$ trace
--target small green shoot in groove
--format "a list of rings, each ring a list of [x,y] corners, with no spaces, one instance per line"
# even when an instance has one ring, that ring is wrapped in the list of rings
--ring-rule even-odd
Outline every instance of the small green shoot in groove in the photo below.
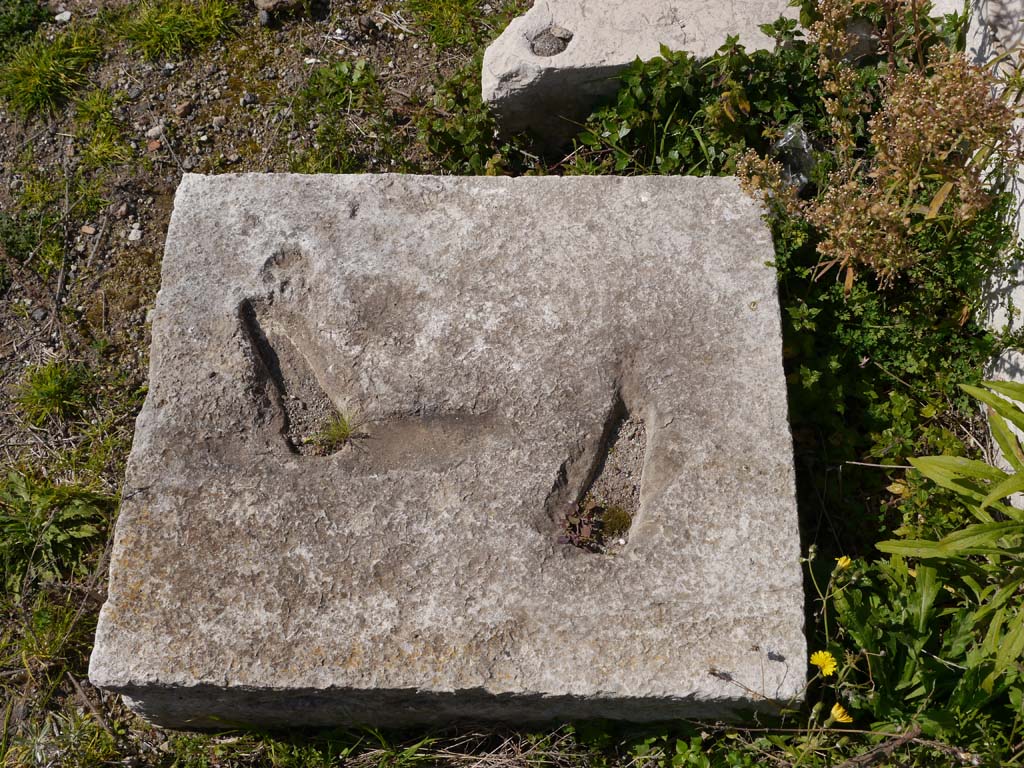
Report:
[[[360,424],[353,415],[340,412],[337,412],[320,432],[308,439],[314,444],[321,454],[326,455],[337,452],[355,440],[365,436],[360,429]]]

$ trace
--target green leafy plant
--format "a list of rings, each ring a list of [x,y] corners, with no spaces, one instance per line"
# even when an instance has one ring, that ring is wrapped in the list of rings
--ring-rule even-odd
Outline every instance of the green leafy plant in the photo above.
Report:
[[[190,51],[200,49],[213,43],[229,32],[237,20],[239,13],[237,6],[225,0],[147,0],[140,4],[135,14],[124,22],[121,31],[132,47],[149,60],[178,57]]]
[[[986,381],[983,388],[965,385],[964,390],[988,406],[990,429],[1012,470],[1008,472],[984,462],[956,456],[935,456],[911,459],[911,463],[917,471],[940,486],[954,492],[976,522],[964,526],[934,541],[919,539],[890,540],[879,543],[878,548],[884,552],[916,559],[928,564],[919,567],[958,578],[951,588],[976,608],[970,629],[976,644],[969,655],[972,668],[986,664],[986,674],[979,685],[990,694],[1000,676],[1023,671],[1018,663],[1024,655],[1024,607],[1019,596],[1024,583],[1024,512],[1003,500],[1024,490],[1024,450],[1012,428],[1024,429],[1024,413],[1016,403],[1024,402],[1024,385],[1013,382]]]
[[[80,416],[93,400],[93,379],[88,370],[82,364],[61,360],[55,360],[31,367],[26,373],[18,388],[16,402],[25,416],[32,424],[40,426],[52,421],[67,422]]]
[[[51,41],[38,36],[17,50],[7,64],[0,68],[0,97],[4,98],[17,113],[27,116],[52,112],[68,100],[73,93],[88,82],[87,70],[100,57],[101,49],[97,35],[89,27],[62,33]]]
[[[793,124],[801,124],[806,131],[819,132],[825,117],[813,54],[792,21],[784,20],[764,28],[783,45],[774,52],[765,51],[748,52],[732,37],[715,55],[702,62],[685,53],[663,48],[659,57],[632,65],[621,77],[622,86],[614,103],[595,112],[578,138],[579,146],[570,164],[569,171],[592,173],[599,172],[715,175],[735,172],[738,158],[750,147],[765,155]]]
[[[354,134],[352,125],[365,124],[369,128],[362,133],[374,133],[386,137],[392,133],[392,127],[386,124],[384,97],[375,70],[366,59],[353,61],[341,61],[314,71],[309,80],[296,97],[294,109],[294,125],[299,126],[317,125],[311,147],[292,156],[290,164],[292,171],[306,173],[348,173],[359,169],[364,161],[360,148],[360,141]]]
[[[482,62],[482,52],[438,86],[429,106],[418,119],[419,141],[445,170],[453,173],[481,175],[498,175],[525,170],[527,156],[515,151],[515,142],[499,137],[496,121],[482,101],[479,72]]]
[[[59,485],[28,474],[10,472],[0,484],[0,567],[6,589],[19,592],[28,582],[64,578],[79,572],[97,541],[102,540],[113,509],[113,501],[111,497],[71,485]]]

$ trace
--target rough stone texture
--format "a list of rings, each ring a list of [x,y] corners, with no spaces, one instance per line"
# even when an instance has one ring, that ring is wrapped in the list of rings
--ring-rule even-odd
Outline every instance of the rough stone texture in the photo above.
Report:
[[[1019,0],[974,0],[972,7],[973,16],[968,39],[969,54],[977,64],[986,65],[996,57],[1009,56],[1000,64],[1004,73],[1019,65],[1024,38],[1024,11]],[[1024,263],[1018,263],[1013,271],[992,287],[989,320],[990,325],[997,330],[1008,326],[1016,331],[1024,327],[1024,321],[1020,312],[1024,307]],[[1010,351],[996,363],[996,370],[1004,377],[1024,382],[1024,354],[1018,351]],[[1016,176],[1010,183],[1017,200],[1016,217],[1018,232],[1024,238],[1024,165],[1018,167]],[[1015,122],[1018,131],[1024,131],[1024,119]],[[1010,315],[1011,304],[1016,310],[1016,314]]]
[[[971,0],[969,9],[971,17],[967,38],[967,54],[974,63],[984,66],[1001,56],[999,67],[1005,73],[1020,65],[1022,47],[1024,43],[1024,8],[1019,0]],[[1024,263],[1017,263],[1008,273],[997,278],[990,286],[987,309],[987,320],[990,327],[996,330],[1007,328],[1020,331],[1024,324]],[[1024,351],[1010,348],[991,364],[989,375],[993,378],[1024,382]],[[1015,216],[1019,235],[1024,239],[1024,164],[1009,183],[1017,201]],[[933,6],[933,13],[963,12],[963,0],[938,0]],[[1015,123],[1017,130],[1024,131],[1024,119]]]
[[[505,132],[530,132],[544,149],[556,149],[579,132],[579,124],[600,100],[616,93],[619,72],[638,57],[645,60],[657,56],[662,44],[674,50],[686,50],[698,57],[710,56],[734,33],[750,50],[774,47],[774,41],[758,29],[784,15],[796,19],[797,10],[788,6],[788,0],[568,0],[538,0],[526,14],[514,20],[485,53],[482,79],[483,99],[493,107]]]
[[[802,695],[806,666],[796,506],[771,240],[755,205],[730,178],[450,178],[400,176],[186,175],[177,194],[154,316],[150,390],[136,430],[90,674],[95,685],[124,694],[143,715],[166,726],[404,724],[478,720],[533,721],[601,716],[639,721],[680,716],[723,717]],[[637,514],[627,544],[615,555],[592,554],[560,542],[558,518],[565,504],[579,499],[600,456],[607,422],[623,408],[645,421],[647,442]],[[287,382],[311,380],[342,412],[359,414],[368,435],[330,456],[300,455],[287,438]]]

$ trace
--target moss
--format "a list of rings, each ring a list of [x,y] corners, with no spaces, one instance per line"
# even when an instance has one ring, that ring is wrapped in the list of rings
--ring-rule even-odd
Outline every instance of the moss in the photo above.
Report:
[[[614,505],[606,508],[603,513],[602,518],[602,530],[604,537],[609,539],[620,538],[627,534],[632,523],[632,516],[623,507]]]

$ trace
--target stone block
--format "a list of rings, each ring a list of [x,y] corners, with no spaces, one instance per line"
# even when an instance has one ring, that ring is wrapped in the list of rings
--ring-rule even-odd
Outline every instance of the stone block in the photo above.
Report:
[[[160,725],[182,727],[366,724],[388,726],[475,721],[527,722],[602,717],[632,720],[732,716],[802,695],[806,669],[800,553],[772,242],[758,208],[730,178],[452,178],[403,176],[185,175],[177,193],[153,320],[150,386],[137,426],[112,553],[109,595],[100,617],[89,676],[96,685],[123,694],[136,710]],[[331,445],[322,437],[335,412],[349,416],[351,428]],[[600,540],[614,505],[621,528]]]
[[[618,90],[618,74],[638,57],[644,61],[659,55],[660,46],[687,51],[700,58],[710,56],[733,34],[750,50],[773,48],[775,42],[758,28],[783,16],[796,18],[797,10],[789,7],[788,0],[735,0],[725,3],[715,0],[538,0],[528,12],[514,20],[485,53],[482,76],[483,99],[493,108],[505,133],[529,132],[543,149],[556,150],[579,132],[580,126],[595,105]]]

